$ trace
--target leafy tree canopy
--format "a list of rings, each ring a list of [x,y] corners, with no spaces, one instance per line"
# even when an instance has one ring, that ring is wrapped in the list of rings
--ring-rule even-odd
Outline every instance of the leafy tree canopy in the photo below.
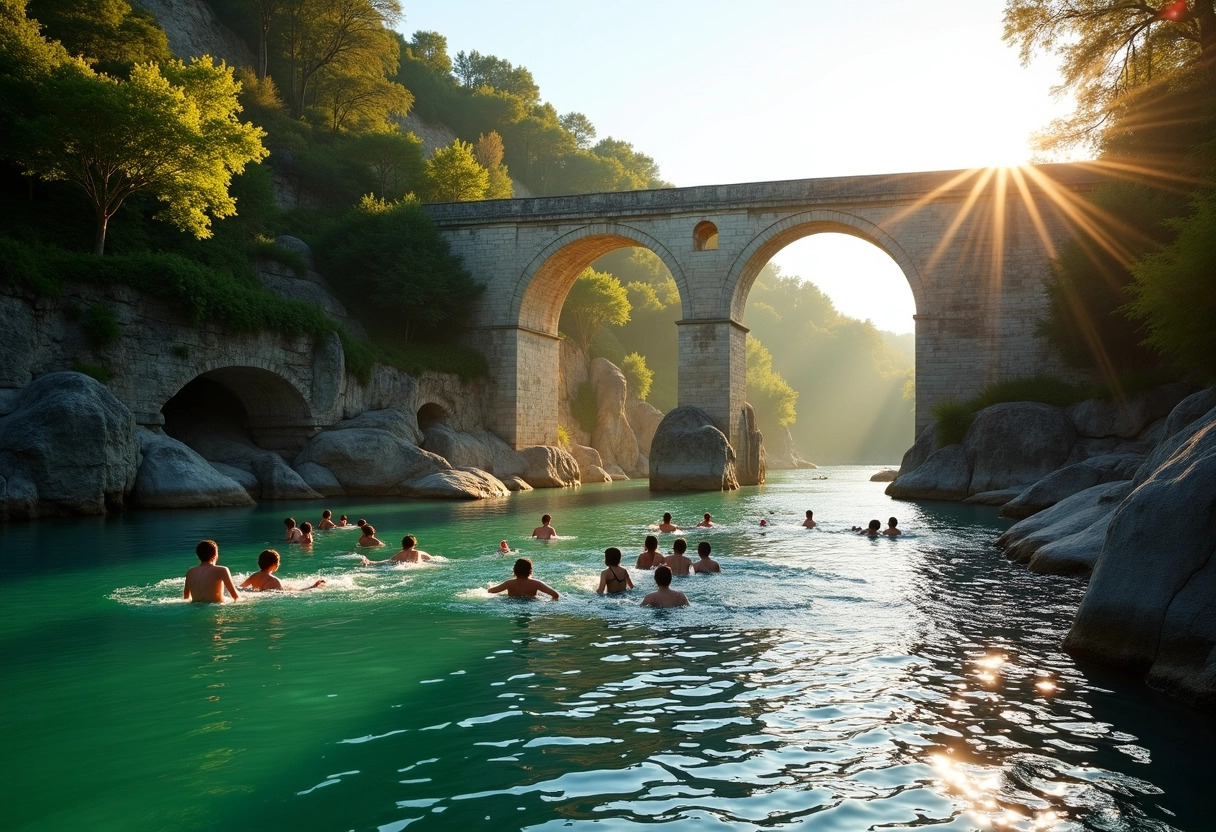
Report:
[[[159,63],[167,61],[172,57],[165,34],[151,13],[143,9],[134,8],[125,0],[29,0],[28,15],[44,25],[44,37],[60,41],[70,54],[82,57],[97,69],[112,74],[125,76],[134,64],[152,62]]]
[[[563,305],[560,323],[561,330],[567,333],[585,352],[602,327],[609,324],[620,326],[628,322],[631,309],[626,290],[613,275],[588,268],[581,273],[572,286]]]
[[[472,145],[457,139],[450,146],[436,149],[431,158],[426,161],[425,172],[425,191],[429,202],[449,202],[478,200],[485,199],[489,185],[489,172],[476,161]]]

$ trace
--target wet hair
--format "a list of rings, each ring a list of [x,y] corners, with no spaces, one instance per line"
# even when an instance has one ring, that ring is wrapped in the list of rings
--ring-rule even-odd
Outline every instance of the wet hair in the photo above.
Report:
[[[366,536],[374,537],[376,533],[374,528],[371,524],[367,523],[363,523],[361,527],[363,535]]]
[[[513,567],[513,573],[518,578],[527,578],[532,574],[533,568],[532,562],[527,558],[518,558]]]
[[[360,527],[367,525],[367,521],[364,519],[360,518],[357,522],[357,526]]]
[[[274,565],[279,564],[281,559],[280,555],[276,550],[268,549],[261,552],[258,557],[258,565],[260,569],[268,569]]]
[[[663,514],[663,522],[668,523],[672,520],[672,515],[668,512]]]
[[[887,524],[891,527],[897,526],[898,522],[897,517],[890,517]]]
[[[704,520],[708,522],[711,518],[711,514],[709,513],[705,513],[704,516]]]
[[[294,518],[289,517],[284,520],[284,524],[288,529],[292,528],[296,526],[296,522]]]
[[[813,511],[808,509],[807,511],[806,509],[806,518],[809,519],[813,519]]]
[[[658,538],[652,535],[648,535],[645,539],[644,546],[646,551],[655,551],[658,547]]]
[[[881,527],[881,522],[876,519],[869,521],[868,527],[870,531],[878,531]]]
[[[306,521],[301,524],[300,527],[301,532],[305,535],[310,534],[313,530],[312,524]]]
[[[686,539],[681,537],[674,540],[672,545],[673,553],[682,555],[687,551],[687,543]]]
[[[411,535],[405,535],[402,539],[402,545],[403,549],[408,549],[416,545],[417,541],[415,537]]]
[[[327,509],[322,512],[322,519],[328,519],[332,517],[332,512]]]
[[[668,587],[671,583],[673,574],[671,569],[665,565],[661,565],[654,570],[654,579],[656,584],[661,587]]]
[[[551,515],[547,514],[543,514],[541,520],[543,525],[551,522]]]
[[[340,520],[344,522],[348,520],[348,516],[344,514],[340,516]]]
[[[201,562],[206,562],[218,557],[218,544],[213,540],[207,539],[199,542],[196,547],[196,554]]]
[[[622,553],[620,549],[616,547],[610,547],[605,550],[605,564],[608,566],[616,566],[620,564],[622,557]]]
[[[698,555],[708,557],[711,551],[711,544],[707,541],[702,541],[698,544],[697,549]]]

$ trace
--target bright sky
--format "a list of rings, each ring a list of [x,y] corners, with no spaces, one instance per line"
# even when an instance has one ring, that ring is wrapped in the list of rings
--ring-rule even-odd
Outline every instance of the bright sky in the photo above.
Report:
[[[681,186],[1008,165],[1029,161],[1029,135],[1069,109],[1048,94],[1056,80],[1054,64],[1044,58],[1026,69],[1001,39],[1004,0],[824,2],[820,0],[661,0],[576,3],[565,0],[517,0],[509,5],[478,0],[406,0],[401,31],[436,30],[448,38],[449,53],[477,50],[529,68],[545,99],[561,112],[584,112],[602,137],[622,138],[658,161],[663,178]],[[902,273],[882,251],[851,236],[820,234],[787,246],[775,259],[784,272],[811,280],[827,293],[842,312],[897,332],[912,332],[913,300]]]

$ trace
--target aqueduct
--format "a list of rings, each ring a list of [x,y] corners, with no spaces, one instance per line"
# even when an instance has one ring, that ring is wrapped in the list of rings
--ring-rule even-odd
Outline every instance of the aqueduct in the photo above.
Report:
[[[774,254],[796,239],[820,232],[843,232],[869,241],[890,255],[908,280],[916,303],[916,423],[918,431],[930,422],[933,405],[952,395],[965,399],[987,383],[1041,372],[1051,361],[1034,328],[1046,305],[1043,283],[1059,243],[1084,223],[1078,205],[1102,177],[1089,166],[1073,164],[833,178],[432,205],[424,207],[475,278],[488,286],[478,302],[471,341],[488,356],[497,391],[493,407],[495,431],[516,447],[555,442],[557,422],[558,319],[564,299],[577,275],[602,254],[626,246],[646,246],[665,262],[679,289],[683,313],[679,325],[678,402],[704,409],[737,448],[745,387],[745,303],[755,276]]]

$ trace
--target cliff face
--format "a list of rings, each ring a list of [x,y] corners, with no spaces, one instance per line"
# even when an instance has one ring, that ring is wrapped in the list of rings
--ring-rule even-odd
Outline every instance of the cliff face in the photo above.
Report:
[[[208,54],[235,67],[256,65],[252,49],[218,21],[210,8],[200,0],[134,0],[137,4],[152,13],[166,33],[169,45],[174,54],[184,59]]]

